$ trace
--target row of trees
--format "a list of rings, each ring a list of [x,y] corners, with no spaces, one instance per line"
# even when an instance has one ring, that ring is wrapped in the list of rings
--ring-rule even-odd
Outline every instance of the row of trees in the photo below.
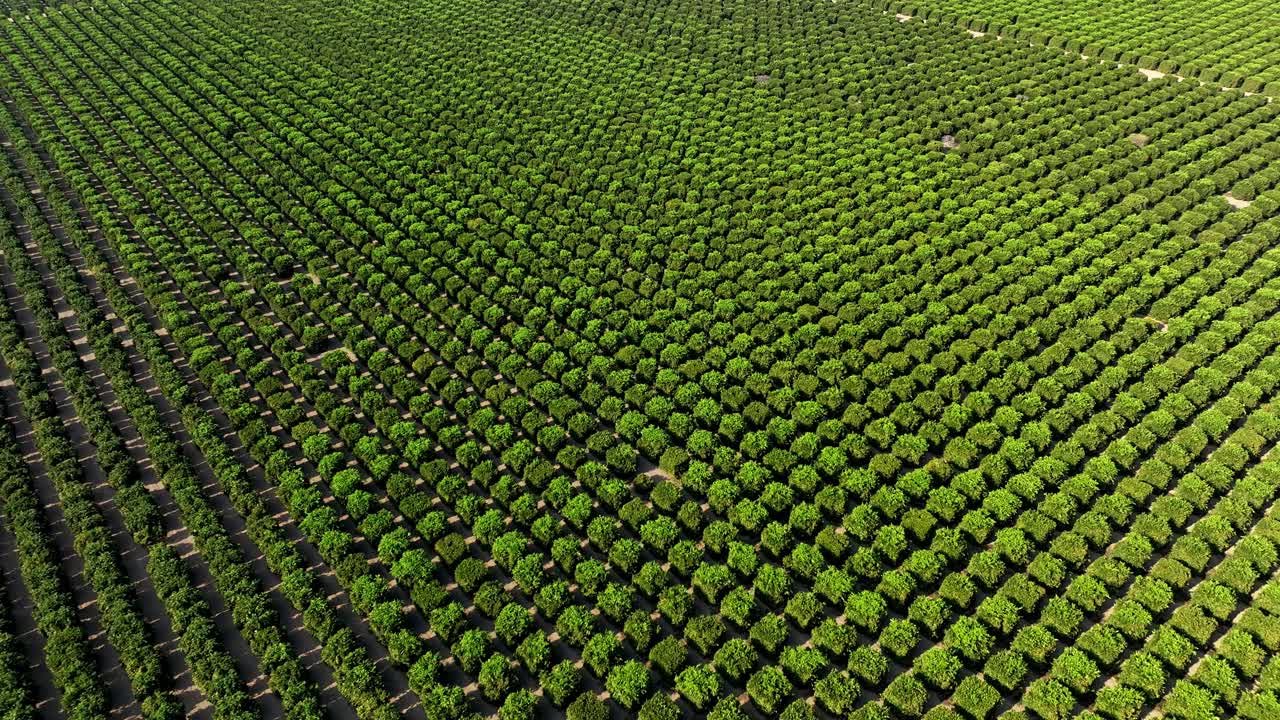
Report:
[[[741,244],[711,243],[729,261],[713,260],[707,249],[681,248],[671,236],[640,237],[620,226],[609,230],[624,239],[590,237],[564,245],[521,227],[516,221],[528,214],[539,234],[557,226],[525,205],[524,194],[540,197],[516,184],[508,193],[501,174],[457,172],[460,182],[447,190],[463,198],[477,192],[495,200],[480,216],[446,206],[434,211],[439,221],[424,224],[422,243],[390,233],[403,226],[410,237],[417,232],[406,211],[428,201],[390,183],[390,176],[414,178],[413,168],[379,167],[358,142],[348,145],[343,125],[304,97],[284,89],[265,102],[244,96],[250,79],[267,88],[262,69],[249,65],[236,83],[206,64],[197,71],[226,95],[214,95],[220,109],[206,122],[191,110],[210,100],[190,90],[129,111],[141,127],[151,127],[147,115],[169,112],[194,128],[227,120],[254,133],[252,142],[230,130],[231,144],[212,141],[227,157],[252,158],[273,181],[263,191],[247,184],[249,165],[236,165],[234,171],[200,149],[199,140],[183,135],[184,150],[199,159],[185,170],[218,169],[206,191],[215,193],[219,176],[234,194],[210,196],[249,206],[262,226],[289,225],[278,212],[296,221],[304,232],[289,227],[284,245],[301,260],[309,260],[328,287],[304,298],[335,327],[351,327],[356,317],[366,321],[373,334],[340,332],[362,364],[375,371],[385,390],[350,384],[347,389],[404,457],[428,457],[437,439],[447,455],[463,462],[466,478],[485,477],[488,458],[496,457],[522,476],[525,492],[511,492],[501,477],[478,484],[503,505],[501,517],[510,516],[528,534],[504,570],[541,598],[543,586],[526,551],[530,541],[555,550],[553,528],[534,525],[529,503],[543,484],[549,505],[562,489],[548,469],[553,459],[575,469],[589,497],[558,501],[567,525],[592,538],[610,570],[635,575],[638,593],[654,587],[650,562],[669,561],[677,573],[688,578],[677,591],[656,593],[673,628],[684,627],[691,645],[714,644],[715,626],[701,604],[693,610],[682,608],[691,590],[707,602],[720,601],[727,628],[742,627],[770,655],[780,651],[764,619],[787,617],[799,628],[822,627],[807,600],[830,596],[838,608],[854,581],[875,587],[899,609],[915,606],[906,602],[934,583],[947,586],[947,596],[958,601],[975,592],[963,587],[970,576],[993,588],[1009,577],[1005,563],[1043,546],[1074,522],[1081,537],[1100,537],[1104,529],[1093,516],[1080,525],[1080,511],[1099,496],[1089,480],[1079,480],[1054,499],[1062,514],[1048,523],[1030,514],[1046,483],[1059,482],[1082,464],[1089,449],[1122,432],[1159,399],[1163,382],[1134,381],[1148,366],[1147,351],[1169,352],[1170,342],[1154,342],[1139,355],[1132,350],[1152,332],[1150,324],[1128,323],[1118,338],[1090,347],[1132,314],[1191,276],[1212,256],[1209,250],[1197,252],[1184,233],[1159,251],[1185,254],[1186,261],[1127,294],[1123,279],[1094,294],[1078,291],[1117,265],[1129,265],[1134,279],[1154,268],[1159,261],[1135,263],[1129,258],[1157,247],[1169,236],[1155,212],[1145,214],[1105,244],[1076,248],[1070,240],[1052,242],[1054,230],[1040,229],[1029,244],[1010,227],[1017,240],[996,239],[961,250],[941,244],[919,254],[904,242],[913,260],[890,267],[885,253],[870,252],[873,240],[830,257],[830,273],[844,262],[867,273],[858,277],[859,286],[842,287],[843,278],[833,274],[829,300],[819,290],[794,284],[797,273],[784,274],[767,264],[782,259],[790,266],[807,267],[771,249],[786,246],[784,237],[771,235]],[[248,247],[239,248],[226,237],[217,246],[276,309],[294,307],[273,289],[266,268],[288,268],[297,264],[265,235],[246,232]],[[385,393],[405,404],[415,398],[411,390],[444,362],[448,366],[414,413],[425,426],[433,422],[430,408],[438,394],[458,416],[452,427],[442,422],[423,445],[409,446],[424,439],[410,430],[399,430],[376,398]],[[648,514],[631,505],[627,485],[638,451],[680,474],[685,495],[649,497],[656,511]],[[354,452],[368,478],[351,483],[333,473],[325,478],[334,492],[367,504],[383,485],[390,494],[395,455],[384,445]],[[435,495],[457,510],[474,530],[482,514],[448,477],[438,477],[426,494],[406,504],[413,492],[394,498],[405,517],[427,519],[420,509]],[[1095,406],[1129,384],[1140,400],[1132,419],[1098,418],[1105,425],[1079,433],[1068,445],[1053,438],[1070,432],[1080,419],[1096,415]],[[967,622],[951,634],[956,646],[982,650],[983,634],[1010,628],[1008,606],[982,601],[979,627]],[[1128,150],[1124,163],[1105,163],[1101,181],[1147,183],[1171,168],[1144,169],[1143,154]],[[601,239],[613,258],[672,259],[671,267],[685,271],[682,277],[651,276],[607,258],[582,254]],[[1031,213],[1041,227],[1064,210],[1037,195],[1024,205],[991,214],[991,221],[1013,222],[1008,213]],[[482,575],[446,544],[434,549],[444,565],[457,564],[459,586],[487,587]],[[622,209],[587,190],[594,208],[580,207],[568,228],[590,228],[604,204],[600,225],[609,228],[611,212]],[[489,419],[478,406],[491,389],[495,399],[514,390],[531,405],[519,413],[495,402],[508,420]],[[823,349],[824,357],[844,355],[856,346],[859,353],[815,373],[819,364],[802,359],[803,349],[817,348],[826,334],[840,338],[833,352]],[[969,573],[944,573],[941,569],[962,561],[969,543],[982,544],[993,536],[1002,540],[1000,552],[971,561]],[[910,285],[922,265],[966,269],[944,281],[939,292]],[[835,518],[853,517],[846,526],[864,534],[867,547],[858,549],[834,531],[819,538],[822,514]],[[1206,203],[1211,190],[1181,181],[1159,188],[1161,199],[1173,195],[1181,202]],[[1038,367],[1018,368],[997,353],[1027,356],[1039,343],[1065,337]],[[1090,386],[1089,382],[1117,353],[1129,353],[1139,364],[1126,374]],[[814,682],[811,655],[791,652],[783,672],[790,682]],[[381,133],[382,121],[360,127],[369,139],[391,152],[407,138],[402,127]],[[941,448],[952,467],[977,469],[964,477],[943,467],[932,467],[927,475],[902,472]],[[929,424],[913,406],[901,410],[903,401],[937,385],[942,390]],[[1011,297],[1029,300],[1027,311],[1011,312],[1008,324],[992,323],[979,301],[994,303],[993,312]],[[903,323],[908,336],[889,333],[904,316],[897,307],[879,311],[881,298],[904,300],[903,307],[921,314],[920,326]],[[778,334],[795,317],[819,314],[810,307],[823,310],[832,321],[787,335]],[[611,283],[602,294],[617,296],[619,310],[598,303],[589,291],[592,272]],[[776,673],[762,668],[742,676],[762,674],[754,698],[780,712],[768,698]],[[1163,414],[1150,422],[1152,440],[1140,440],[1134,447],[1148,447],[1175,428]],[[750,579],[754,590],[748,597],[726,591],[726,571]],[[1091,334],[1071,336],[1071,328],[1109,302],[1113,303],[1099,324],[1085,325]],[[704,342],[716,331],[729,353],[705,352],[709,346],[680,342],[702,332]],[[968,290],[987,269],[1005,265],[1017,257],[1022,264],[995,274],[999,281]],[[1013,383],[1035,384],[1035,393],[1006,390],[988,378],[1006,372]],[[717,305],[699,294],[721,286],[729,290],[737,305]],[[1020,523],[1041,537],[1034,543],[996,530]],[[700,540],[724,563],[700,561],[688,550]],[[362,424],[347,418],[338,429],[354,447]],[[1223,166],[1223,157],[1210,157],[1193,167],[1191,178]],[[1005,437],[1021,429],[1025,418],[1044,415],[1045,423],[1012,440]],[[1016,596],[1029,608],[1039,603],[1034,588],[1023,583]],[[708,521],[682,509],[701,500],[713,506]],[[494,162],[518,162],[508,145],[495,142]],[[1187,284],[1189,294],[1171,299],[1170,314],[1186,307],[1198,288]],[[251,407],[228,390],[218,398],[232,409]],[[164,85],[183,89],[183,76],[159,70]],[[248,326],[271,347],[268,325],[251,321]],[[1036,451],[1049,454],[1067,469],[1046,461],[1031,469]],[[297,439],[318,449],[325,443],[303,429]],[[742,605],[757,603],[780,614],[759,616]],[[1097,170],[1097,158],[1090,156],[1069,169]],[[304,387],[300,391],[319,409],[324,395]],[[703,367],[688,364],[689,348],[706,356]],[[1022,269],[1052,268],[1021,284]],[[381,97],[349,99],[362,112]],[[182,31],[149,29],[182,44]],[[355,312],[342,324],[332,309],[346,306]],[[566,622],[564,637],[591,638]],[[702,307],[717,322],[695,319],[694,307]],[[1078,78],[1100,79],[1099,70],[1080,69]],[[867,151],[877,164],[891,160],[870,146]],[[1103,221],[1112,224],[1129,209],[1116,208]],[[673,227],[693,229],[703,221],[697,216]],[[555,448],[585,449],[585,461]],[[327,266],[331,257],[350,274],[334,273]],[[71,33],[75,41],[101,43],[103,39]],[[1100,222],[1079,230],[1087,236],[1107,226]],[[432,239],[432,224],[446,233],[447,241]],[[920,622],[935,623],[928,608],[921,607]],[[485,356],[487,364],[466,356],[468,347]],[[566,551],[552,554],[556,562],[573,563]],[[239,291],[225,293],[243,318],[238,301]],[[937,320],[923,314],[932,296]],[[1083,215],[1064,221],[1066,230],[1085,220]],[[1062,553],[1074,557],[1079,551],[1064,541]],[[253,203],[260,191],[276,205]],[[612,594],[596,604],[603,610],[613,606]],[[538,607],[556,608],[550,592]],[[295,417],[285,423],[291,429],[307,427]],[[759,293],[731,290],[735,287],[761,286]],[[1228,231],[1239,232],[1238,220],[1225,220]],[[1052,416],[1041,406],[1059,405],[1062,412]],[[468,649],[473,643],[458,648],[466,658],[479,657]],[[1056,570],[1046,560],[1042,573],[1051,578]],[[1091,402],[1079,388],[1088,386],[1097,396]],[[1014,332],[1022,332],[1022,351],[1012,341]],[[278,409],[281,418],[292,414],[283,400]],[[1146,224],[1151,234],[1129,242]],[[513,383],[493,383],[496,370]],[[131,139],[130,150],[142,154],[142,143]],[[823,563],[835,566],[844,576],[821,569]],[[253,347],[232,343],[236,355]],[[580,193],[562,177],[560,188]],[[862,377],[854,383],[841,375],[853,372]],[[1250,105],[1232,106],[1241,118]],[[849,471],[865,462],[872,472]],[[1030,149],[1031,138],[1011,138]],[[341,417],[322,410],[334,426]],[[1068,310],[1056,308],[1079,294]],[[609,655],[597,644],[592,657]],[[586,312],[601,314],[594,327]],[[493,278],[507,278],[508,287],[495,284]],[[759,540],[761,551],[743,551]],[[766,298],[782,296],[776,309]],[[451,236],[465,228],[476,235]],[[1148,91],[1128,88],[1135,98]],[[1218,352],[1206,337],[1208,354]],[[1186,414],[1169,412],[1176,423]],[[566,429],[547,430],[549,421]],[[1000,333],[988,339],[987,326]],[[692,296],[698,305],[679,303]],[[1225,211],[1209,207],[1214,218]],[[163,176],[165,186],[178,179]],[[296,324],[303,315],[287,315]],[[1080,359],[1089,346],[1091,359]],[[892,489],[884,482],[901,479]],[[862,221],[880,220],[869,213]],[[555,188],[544,197],[555,200]],[[1199,230],[1199,219],[1187,229]],[[284,361],[288,351],[274,354]],[[592,666],[603,670],[603,659]]]
[[[218,360],[224,352],[242,365],[236,373],[246,373],[305,450],[317,445],[309,441],[316,438],[312,422],[302,417],[302,412],[277,401],[279,382],[267,376],[270,368],[248,353],[253,335],[241,338],[219,332],[219,339],[225,338],[226,351],[202,351],[199,344],[205,340],[192,328],[177,329],[175,336],[185,344],[189,357],[194,357],[204,380],[240,431],[246,445],[252,447],[255,457],[266,466],[269,479],[277,483],[283,501],[328,564],[336,569],[339,578],[358,597],[356,607],[370,616],[371,627],[387,646],[394,660],[405,665],[427,668],[440,661],[422,648],[421,640],[404,628],[398,609],[389,615],[384,611],[400,604],[385,596],[388,579],[368,575],[372,568],[355,548],[352,537],[341,529],[333,509],[323,506],[323,486],[307,487],[307,477],[293,467],[278,438],[266,432],[266,417],[237,390],[238,384]],[[322,475],[334,487],[341,502],[356,490],[346,477],[356,471],[343,469],[351,458],[340,453],[316,458]],[[231,303],[257,336],[256,340],[275,349],[284,347],[278,330],[245,304]],[[279,350],[275,356],[285,363],[295,383],[313,393],[316,379],[307,377],[308,368],[299,354]],[[353,516],[362,521],[361,528],[376,547],[387,528],[373,531],[393,517],[385,509],[366,518],[366,513],[353,510]],[[446,714],[461,697],[452,693],[458,688],[431,684],[419,689]],[[344,658],[342,671],[354,677],[362,661],[358,657]],[[226,327],[227,320],[220,319],[218,311],[205,306],[207,320],[214,327]],[[369,712],[391,712],[383,705],[361,701],[359,706]],[[187,291],[195,298],[199,285],[191,285]],[[229,317],[224,308],[220,318]]]
[[[285,492],[286,500],[294,509],[304,530],[311,533],[321,550],[321,554],[342,573],[343,568],[365,571],[367,567],[362,559],[358,563],[345,561],[350,559],[340,553],[350,553],[351,542],[338,541],[335,528],[330,527],[333,519],[322,521],[319,513],[313,517],[305,513],[308,506],[300,497],[292,497],[289,493],[298,488],[297,481],[303,477],[294,471],[281,478],[281,487]],[[206,364],[201,371],[212,388],[221,388],[220,396],[231,417],[240,418],[249,423],[242,432],[247,444],[253,445],[255,452],[264,453],[263,461],[268,465],[269,470],[287,468],[289,464],[276,458],[276,453],[271,450],[270,438],[262,436],[261,430],[254,428],[254,423],[261,427],[262,420],[251,420],[256,414],[242,412],[247,406],[233,391],[234,386],[222,381],[221,370]],[[401,651],[418,643],[416,638],[402,630],[395,630],[395,637],[388,638],[388,644],[394,656],[407,663],[418,657],[416,652],[406,659]],[[306,369],[303,365],[291,364],[289,369],[300,385],[309,385],[296,372]],[[358,581],[361,576],[357,574],[341,578],[346,582]],[[203,355],[193,350],[193,357],[214,358],[217,354]],[[185,342],[190,340],[185,332],[179,331],[176,336]],[[244,354],[232,348],[231,355],[240,359]],[[248,321],[260,329],[268,327],[255,323],[251,317]],[[336,462],[325,466],[340,467],[343,463]],[[330,553],[330,549],[340,552],[336,557]],[[296,431],[294,436],[304,441],[307,436],[298,436]],[[257,375],[259,381],[266,382],[262,375]],[[399,638],[406,638],[409,643],[399,642]],[[382,629],[380,625],[374,624],[375,631]],[[391,518],[382,511],[381,517]],[[373,596],[376,600],[377,594],[374,590]]]
[[[1254,590],[1276,565],[1274,524],[1266,519],[1254,526],[1255,518],[1269,507],[1275,491],[1273,465],[1246,451],[1245,456],[1260,465],[1246,472],[1224,468],[1211,459],[1174,490],[1173,497],[1186,497],[1193,486],[1211,479],[1220,499],[1207,513],[1188,526],[1188,515],[1165,525],[1189,530],[1171,545],[1167,537],[1152,539],[1148,526],[1136,528],[1088,566],[1087,576],[1095,581],[1095,591],[1085,593],[1068,588],[1066,598],[1044,612],[1042,623],[1063,639],[1075,637],[1074,645],[1058,655],[1045,678],[1029,686],[1023,702],[1044,718],[1063,716],[1104,672],[1119,669],[1118,684],[1097,691],[1094,706],[1107,717],[1128,717],[1162,698],[1171,686],[1175,692],[1166,700],[1165,712],[1176,717],[1200,717],[1179,707],[1178,697],[1189,692],[1178,678],[1186,673],[1198,647],[1205,647],[1222,619],[1234,617],[1242,600],[1247,607]],[[1112,598],[1118,598],[1106,620],[1079,635],[1080,619]],[[1252,677],[1260,670],[1247,656],[1228,649],[1226,663]],[[1188,592],[1191,602],[1177,606],[1164,628],[1154,620],[1174,607],[1174,593]],[[1241,428],[1218,452],[1249,443],[1250,430]],[[1236,672],[1213,662],[1197,680]],[[1231,557],[1210,565],[1208,554],[1233,548]],[[1220,693],[1227,707],[1236,707],[1239,691]],[[1254,646],[1251,638],[1232,638],[1229,643],[1238,648]],[[1230,687],[1208,683],[1215,693]],[[1199,639],[1188,642],[1183,634]]]
[[[259,582],[199,488],[199,479],[151,399],[135,382],[129,356],[59,248],[45,244],[46,257],[58,265],[59,276],[104,369],[108,371],[116,395],[142,433],[157,471],[175,500],[232,613],[232,617],[258,657],[263,671],[293,717],[317,717],[323,714],[314,686],[308,681],[295,652],[290,651],[282,629],[264,592],[253,590]],[[257,713],[243,689],[239,687],[233,665],[221,646],[205,600],[191,592],[185,564],[166,545],[152,544],[149,571],[161,597],[182,622],[175,625],[181,635],[181,645],[198,684],[221,706],[239,703],[243,713]],[[129,328],[135,345],[149,362],[168,399],[178,407],[192,437],[202,443],[205,454],[228,495],[243,508],[257,503],[253,517],[270,517],[216,428],[207,425],[208,417],[194,405],[192,391],[140,311],[122,288],[114,283],[100,286]],[[296,548],[282,537],[274,521],[247,522],[249,531],[268,551],[269,564],[279,573],[288,568],[302,577],[289,576],[290,597],[311,612],[306,617],[322,628],[337,624],[318,584],[306,571]],[[41,174],[45,189],[79,250],[99,274],[110,278],[113,268],[79,224],[75,213],[47,174]],[[23,142],[28,167],[38,167],[39,156]],[[371,698],[368,706],[385,708],[385,694]],[[368,682],[362,672],[350,685]],[[118,220],[112,221],[107,232],[118,232]],[[86,193],[90,206],[103,202]],[[20,126],[11,123],[10,132],[21,132]],[[146,262],[142,256],[130,255],[137,263]]]
[[[35,695],[26,670],[28,663],[25,652],[20,643],[15,624],[13,597],[13,592],[7,589],[0,597],[0,700],[15,718],[24,719],[37,717]]]
[[[85,632],[79,623],[67,579],[61,571],[62,562],[42,510],[42,504],[34,489],[30,468],[14,434],[13,426],[7,423],[0,437],[0,452],[3,458],[4,478],[0,491],[7,528],[16,538],[16,553],[23,582],[31,599],[34,621],[45,642],[45,663],[60,694],[60,705],[69,718],[106,718],[109,707],[106,689]],[[18,394],[32,403],[50,401],[39,380],[40,370],[35,358],[26,345],[9,304],[0,309],[0,351]],[[17,242],[12,224],[4,217],[0,222],[0,237]]]
[[[300,381],[300,384],[304,386],[306,386],[306,382],[304,381]],[[292,367],[291,370],[293,369]]]
[[[48,352],[57,376],[95,446],[94,466],[115,489],[126,525],[142,548],[163,540],[164,535],[154,502],[142,487],[132,461],[115,431],[73,344],[54,307],[39,267],[26,253],[50,247],[56,240],[7,157],[0,174],[6,189],[18,202],[21,223],[29,229],[32,246],[29,250],[11,229],[0,236],[0,242],[24,303],[34,317],[34,325],[26,328],[28,351],[13,346],[6,362],[16,370],[23,413],[32,426],[43,470],[56,488],[64,522],[74,537],[76,550],[86,565],[85,574],[97,596],[106,636],[120,655],[138,701],[151,718],[169,718],[181,713],[181,706],[171,692],[168,671],[154,651],[155,641],[142,615],[120,556],[122,551],[111,538],[111,530],[96,503],[90,481],[55,407],[56,398],[47,380],[38,371],[33,353],[38,348]],[[232,713],[242,709],[248,697],[241,691],[238,702],[227,706]]]
[[[1241,87],[1246,91],[1280,94],[1280,78],[1273,70],[1280,48],[1274,38],[1248,31],[1266,20],[1255,7],[1239,7],[1225,13],[1199,0],[1185,0],[1169,7],[1158,23],[1136,3],[1122,3],[1103,15],[1091,14],[1038,2],[1030,7],[992,0],[980,0],[942,7],[932,3],[876,2],[877,6],[896,13],[906,13],[926,19],[1097,58],[1167,72],[1227,88]]]

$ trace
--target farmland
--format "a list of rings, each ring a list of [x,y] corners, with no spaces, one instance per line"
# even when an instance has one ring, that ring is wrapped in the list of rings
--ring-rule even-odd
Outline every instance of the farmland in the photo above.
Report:
[[[1177,0],[1156,5],[1133,1],[1056,3],[1043,1],[975,0],[947,3],[926,0],[916,3],[883,2],[879,5],[896,13],[932,18],[959,24],[976,32],[990,32],[1107,60],[1172,73],[1213,85],[1280,94],[1280,15],[1273,2],[1257,1],[1235,3],[1229,8],[1204,0]]]
[[[972,0],[972,12],[858,2],[449,0],[0,2],[0,406],[0,707],[8,718],[418,719],[495,718],[1078,720],[1280,718],[1280,410],[1280,106],[1269,94],[1275,56],[1265,35],[1213,55],[1190,36],[1170,62],[1237,74],[1237,82],[1160,77],[1143,57],[1165,41],[1112,33],[1112,25],[1018,11],[1070,40],[1041,42],[974,22],[1008,4]],[[1234,28],[1270,11],[1248,3],[1226,21]],[[1203,3],[1185,0],[1179,16],[1205,22]]]

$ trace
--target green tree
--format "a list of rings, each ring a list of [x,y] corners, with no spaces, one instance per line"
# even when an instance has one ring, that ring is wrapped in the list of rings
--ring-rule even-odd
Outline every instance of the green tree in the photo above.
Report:
[[[507,694],[498,714],[499,720],[534,720],[538,699],[533,693],[526,689],[521,688]]]
[[[557,664],[541,676],[540,683],[549,700],[557,707],[563,708],[580,689],[582,682],[581,671],[575,667],[573,661],[565,660]]]
[[[740,638],[732,638],[724,643],[716,652],[714,658],[714,666],[731,679],[737,681],[745,678],[755,664],[758,654],[749,642]]]
[[[719,676],[711,667],[704,665],[692,665],[681,672],[676,679],[676,688],[686,700],[698,710],[704,710],[717,698],[720,688]]]
[[[894,679],[886,688],[882,696],[885,702],[903,716],[909,718],[915,718],[921,716],[927,697],[927,692],[925,688],[916,678],[909,674],[903,674]]]
[[[639,661],[631,660],[614,667],[606,681],[606,688],[614,699],[625,708],[634,710],[638,707],[649,686],[650,678],[648,670]]]
[[[492,701],[496,701],[507,695],[513,681],[514,677],[510,667],[510,662],[506,657],[496,654],[491,656],[482,664],[478,677],[478,683],[486,698]]]
[[[584,692],[575,699],[566,709],[566,720],[607,720],[610,716],[608,706],[593,694],[589,692]]]
[[[794,689],[784,672],[776,665],[768,665],[756,672],[749,680],[747,686],[748,694],[753,702],[766,714],[772,714],[778,711],[786,700],[790,697]]]
[[[1068,688],[1056,680],[1042,678],[1035,681],[1029,685],[1023,695],[1023,704],[1045,720],[1062,720],[1068,716],[1075,703],[1075,699]]]

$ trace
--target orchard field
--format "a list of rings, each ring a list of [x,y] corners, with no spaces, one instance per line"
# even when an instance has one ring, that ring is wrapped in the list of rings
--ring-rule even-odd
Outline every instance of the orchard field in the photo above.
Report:
[[[1280,96],[1280,7],[1266,0],[1246,0],[1226,6],[1207,0],[1171,0],[1157,4],[1135,0],[1084,0],[1067,3],[1044,0],[958,0],[954,2],[923,0],[916,2],[883,2],[882,6],[900,14],[918,15],[960,25],[978,32],[991,32],[1107,60],[1133,64],[1219,86]]]
[[[1270,4],[1172,3],[1185,25],[1144,26],[981,0],[946,6],[792,0],[220,0],[0,1],[0,571],[0,717],[16,720],[534,719],[1276,720],[1280,712],[1280,318],[1280,103],[1272,102],[1278,30]]]

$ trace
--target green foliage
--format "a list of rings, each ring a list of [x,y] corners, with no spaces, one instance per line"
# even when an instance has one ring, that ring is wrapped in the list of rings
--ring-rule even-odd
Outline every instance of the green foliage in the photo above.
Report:
[[[922,715],[928,692],[918,679],[908,674],[903,674],[894,679],[885,689],[883,694],[884,702],[905,718],[916,718]]]
[[[648,670],[640,663],[634,660],[630,660],[612,668],[608,676],[605,685],[612,697],[625,708],[630,709],[638,708],[650,684],[650,675]]]
[[[1178,680],[1164,702],[1165,711],[1168,716],[1182,720],[1188,720],[1217,717],[1219,713],[1215,695],[1212,691],[1185,680]]]
[[[526,689],[519,689],[506,695],[498,713],[499,720],[531,720],[536,717],[538,698]]]
[[[676,688],[684,699],[698,710],[706,709],[718,696],[720,685],[719,675],[711,668],[705,665],[693,665],[684,669],[676,678]]]
[[[482,664],[478,676],[479,685],[486,698],[492,701],[496,701],[507,696],[514,678],[508,658],[498,655],[493,655]]]
[[[1073,647],[1068,647],[1053,662],[1050,672],[1051,677],[1079,693],[1084,693],[1101,674],[1095,663],[1083,652]]]
[[[1022,654],[1012,650],[1002,650],[992,655],[984,665],[984,673],[989,680],[1005,690],[1010,690],[1020,687],[1029,670]]]
[[[714,656],[714,666],[732,680],[737,681],[744,679],[755,664],[758,654],[751,643],[739,638],[732,638],[724,643],[716,652]]]
[[[961,662],[950,651],[944,648],[934,647],[927,650],[915,659],[912,666],[914,674],[920,678],[924,683],[941,690],[950,690],[954,687],[961,668]]]
[[[962,658],[975,663],[982,662],[990,655],[995,644],[995,640],[989,631],[976,620],[971,617],[959,617],[946,633],[945,640]]]
[[[616,659],[622,653],[622,645],[612,633],[602,633],[594,636],[587,642],[583,649],[582,655],[584,663],[594,676],[604,678],[612,667]]]
[[[12,425],[0,434],[0,499],[18,573],[64,715],[104,717],[108,694],[69,597],[86,593],[144,716],[181,714],[137,588],[153,588],[196,687],[220,718],[253,714],[209,611],[165,534],[188,531],[228,616],[290,718],[323,712],[262,581],[296,612],[359,720],[384,720],[395,713],[379,672],[328,600],[335,584],[434,718],[471,717],[466,685],[502,720],[540,716],[676,718],[673,689],[707,718],[844,716],[987,717],[1005,694],[1039,717],[1135,717],[1153,706],[1173,718],[1273,717],[1280,595],[1263,587],[1276,568],[1275,471],[1262,459],[1280,434],[1269,400],[1278,386],[1274,286],[1279,147],[1274,136],[1275,48],[1259,10],[1183,0],[1155,22],[1129,0],[1107,13],[990,1],[762,8],[747,3],[567,4],[351,3],[340,13],[241,5],[233,22],[215,6],[182,0],[93,13],[71,4],[42,15],[25,0],[0,0],[15,22],[0,37],[12,100],[0,114],[7,213],[0,227],[9,303],[0,303],[0,345]],[[0,697],[21,718],[49,700],[33,696],[0,611]],[[1174,72],[1198,83],[1149,82],[1117,64]],[[131,547],[147,555],[146,583],[125,572]],[[608,704],[583,691],[585,670],[607,689]],[[958,26],[1015,40],[1001,45],[954,31]],[[1207,26],[1236,44],[1197,43]],[[69,576],[67,542],[85,567]],[[219,518],[244,518],[238,539]]]
[[[747,691],[753,703],[763,712],[767,714],[772,714],[780,710],[787,699],[793,691],[793,686],[779,666],[767,665],[752,675],[747,684]]]
[[[838,716],[846,715],[855,708],[860,692],[860,687],[856,680],[847,673],[833,672],[820,679],[814,686],[814,693],[819,704],[828,711]]]
[[[1027,708],[1044,720],[1062,720],[1067,717],[1075,703],[1075,699],[1068,688],[1056,680],[1046,678],[1042,678],[1032,682],[1027,688],[1022,699]]]
[[[688,653],[683,643],[674,637],[669,636],[662,639],[650,649],[648,656],[653,666],[668,677],[674,677],[688,662]]]
[[[564,707],[572,701],[582,684],[581,672],[571,661],[565,660],[557,664],[541,676],[540,684],[551,703],[557,707]]]
[[[607,720],[609,716],[609,710],[607,705],[593,694],[585,691],[575,699],[566,709],[566,720]]]
[[[1001,698],[1000,691],[977,676],[971,675],[961,680],[953,695],[956,705],[970,716],[979,720],[983,720],[988,717]]]
[[[919,632],[915,625],[908,620],[896,619],[891,620],[880,635],[879,640],[881,649],[898,658],[903,658],[913,651],[919,640]]]

